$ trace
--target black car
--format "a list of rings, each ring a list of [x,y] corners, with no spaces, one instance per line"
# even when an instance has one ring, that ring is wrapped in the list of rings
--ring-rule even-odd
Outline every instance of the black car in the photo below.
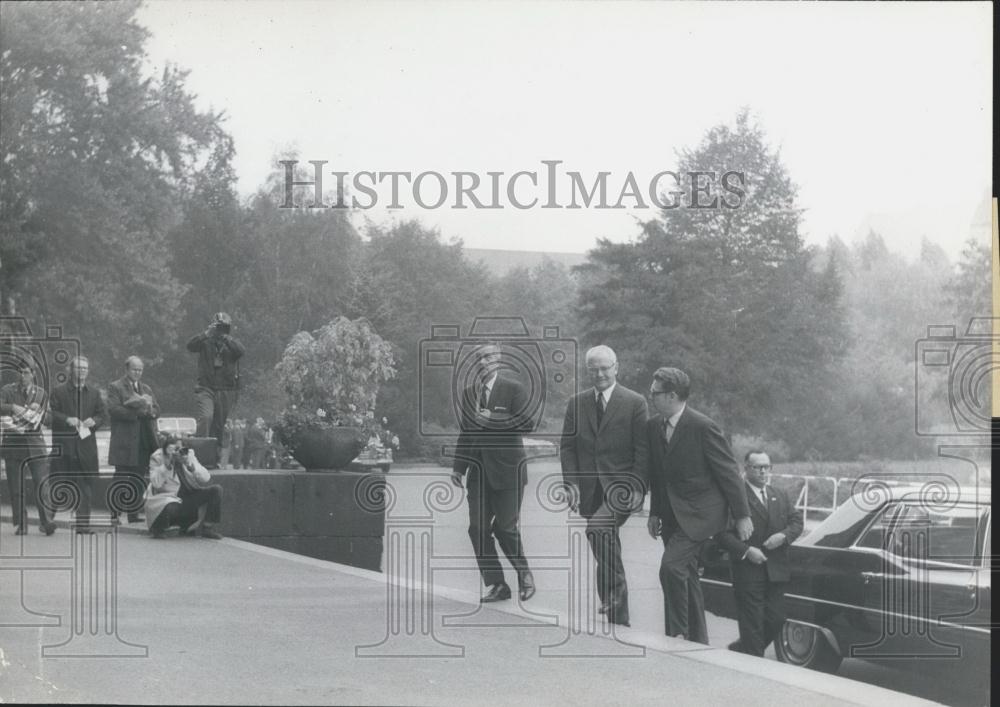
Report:
[[[880,486],[861,490],[790,547],[792,578],[786,592],[787,621],[774,645],[778,659],[784,662],[834,673],[846,656],[920,671],[944,669],[953,680],[989,681],[990,662],[991,579],[990,489],[953,489]],[[728,555],[713,543],[703,557],[702,583],[707,610],[720,616],[736,618]]]

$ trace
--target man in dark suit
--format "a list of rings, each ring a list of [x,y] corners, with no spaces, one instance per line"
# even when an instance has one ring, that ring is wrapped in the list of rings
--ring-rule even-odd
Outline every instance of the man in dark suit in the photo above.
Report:
[[[469,474],[467,483],[470,520],[469,532],[483,581],[489,590],[480,600],[485,603],[508,599],[512,596],[498,558],[495,537],[517,574],[521,601],[526,600],[535,594],[535,583],[524,554],[518,524],[526,477],[526,456],[521,435],[533,429],[526,391],[520,383],[500,375],[501,349],[498,344],[490,343],[476,348],[474,383],[462,391],[460,403],[460,431],[452,473],[452,482],[461,488],[463,475]]]
[[[111,431],[108,463],[115,467],[114,484],[123,484],[129,489],[128,493],[112,493],[113,504],[122,508],[111,508],[112,522],[117,523],[120,511],[127,512],[128,522],[133,523],[139,520],[138,510],[143,507],[143,495],[149,475],[150,456],[158,448],[156,425],[159,409],[151,388],[140,380],[144,369],[144,364],[138,356],[130,356],[126,361],[126,372],[124,376],[108,385],[107,400]]]
[[[588,351],[585,358],[587,371],[593,387],[573,396],[567,405],[560,447],[560,458],[564,479],[573,490],[572,507],[587,519],[587,537],[595,559],[598,595],[602,605],[600,610],[613,623],[629,626],[628,591],[621,555],[619,529],[627,520],[631,512],[640,508],[644,497],[648,446],[646,432],[648,410],[644,397],[616,382],[618,366],[614,351],[606,346],[597,346]]]
[[[664,597],[665,631],[667,635],[707,644],[708,636],[698,570],[699,553],[705,541],[726,528],[733,516],[737,537],[744,541],[751,536],[752,528],[745,488],[729,445],[715,421],[686,405],[690,390],[690,380],[684,372],[674,368],[659,368],[654,375],[649,394],[657,414],[647,422],[651,503],[648,527],[651,537],[661,536],[664,546],[659,575]]]
[[[106,406],[98,388],[86,383],[89,372],[89,360],[81,356],[72,360],[69,365],[69,381],[53,389],[50,398],[53,446],[56,468],[66,474],[76,488],[79,501],[76,513],[77,533],[93,532],[89,527],[92,485],[99,472],[98,452],[95,433],[107,419]]]
[[[787,548],[803,531],[803,518],[786,493],[767,484],[771,463],[767,453],[755,450],[746,454],[744,467],[754,531],[748,540],[742,542],[730,528],[717,536],[718,543],[730,553],[740,639],[728,646],[732,650],[762,657],[765,649],[776,637],[784,622],[784,593],[791,576]]]

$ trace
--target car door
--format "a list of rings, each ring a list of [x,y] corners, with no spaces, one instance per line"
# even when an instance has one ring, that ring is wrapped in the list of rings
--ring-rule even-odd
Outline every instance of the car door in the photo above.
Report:
[[[877,622],[876,636],[873,641],[852,646],[849,655],[867,660],[955,662],[962,659],[968,639],[968,625],[979,604],[978,568],[982,560],[981,530],[989,507],[968,503],[937,505],[916,498],[903,501],[893,520],[883,548],[881,565],[876,571],[864,573],[865,603],[870,619]]]
[[[813,533],[827,532],[823,539],[810,538],[812,546],[791,546],[790,561],[794,569],[792,582],[786,595],[788,617],[830,629],[836,639],[838,653],[849,656],[853,647],[877,642],[881,629],[880,617],[867,609],[870,577],[886,572],[884,546],[892,521],[899,509],[899,503],[890,503],[878,509],[864,511],[856,504],[839,509],[836,517],[832,517]],[[842,519],[843,526],[829,522]]]

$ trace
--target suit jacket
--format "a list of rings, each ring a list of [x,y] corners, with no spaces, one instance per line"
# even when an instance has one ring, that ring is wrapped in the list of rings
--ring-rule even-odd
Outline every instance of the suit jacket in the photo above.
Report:
[[[132,382],[128,377],[124,376],[110,384],[107,389],[107,401],[111,432],[108,463],[114,466],[145,466],[150,456],[156,449],[157,436],[155,419],[160,412],[154,396],[151,412],[139,412],[135,405],[126,405],[128,401],[136,397]],[[140,381],[140,394],[153,396],[151,388]]]
[[[11,427],[0,432],[0,446],[6,442],[10,447],[22,447],[26,444],[42,444],[41,427],[47,413],[47,403],[45,390],[33,383],[25,393],[19,381],[0,387],[0,415],[12,417]],[[13,408],[14,404],[32,410],[27,414],[15,415]]]
[[[457,443],[453,470],[463,475],[469,473],[469,484],[477,484],[484,473],[490,486],[496,489],[510,489],[527,483],[524,465],[527,460],[521,435],[534,429],[534,423],[528,408],[529,400],[524,387],[517,381],[497,375],[487,405],[492,414],[490,421],[475,416],[479,405],[473,385],[465,389],[459,402],[460,418],[460,433]]]
[[[762,504],[755,491],[747,484],[745,488],[749,501],[754,530],[747,542],[740,541],[731,527],[717,536],[718,543],[730,552],[734,581],[745,578],[765,578],[772,582],[786,582],[790,580],[789,545],[801,534],[803,527],[802,514],[783,490],[766,485],[765,490],[768,501],[767,508]],[[751,546],[761,549],[767,557],[767,561],[758,566],[743,557]],[[763,549],[762,545],[767,538],[778,532],[785,533],[786,542],[773,550]]]
[[[73,472],[78,471],[98,472],[99,468],[98,453],[95,432],[105,423],[107,416],[106,406],[99,389],[95,386],[88,384],[79,390],[71,381],[53,388],[50,398],[50,406],[52,422],[53,451],[62,452],[55,460],[56,469]],[[76,429],[67,424],[68,417],[75,417],[81,420],[92,418],[96,424],[90,429],[91,433],[86,439],[80,440]],[[71,461],[74,457],[79,460],[79,468],[73,468]]]
[[[748,516],[749,510],[745,487],[729,445],[716,423],[703,414],[688,406],[682,412],[668,446],[663,435],[665,418],[659,414],[648,420],[649,466],[648,475],[651,493],[651,512],[662,519],[665,534],[677,526],[691,539],[697,541],[705,540],[726,528],[730,519]]]
[[[592,388],[575,395],[568,401],[560,445],[560,461],[565,482],[574,484],[580,490],[580,509],[596,509],[602,500],[593,498],[599,480],[605,492],[621,485],[627,485],[641,494],[645,491],[648,468],[648,443],[646,431],[648,408],[643,396],[617,383],[608,401],[599,427],[597,421],[596,389]]]

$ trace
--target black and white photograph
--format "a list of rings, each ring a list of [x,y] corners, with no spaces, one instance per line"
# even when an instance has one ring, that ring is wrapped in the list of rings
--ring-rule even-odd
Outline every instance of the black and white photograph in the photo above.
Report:
[[[988,705],[991,701],[991,452],[1000,399],[998,221],[994,182],[994,11],[991,2],[769,2],[561,0],[113,0],[0,2],[0,702],[28,704],[583,705]]]

